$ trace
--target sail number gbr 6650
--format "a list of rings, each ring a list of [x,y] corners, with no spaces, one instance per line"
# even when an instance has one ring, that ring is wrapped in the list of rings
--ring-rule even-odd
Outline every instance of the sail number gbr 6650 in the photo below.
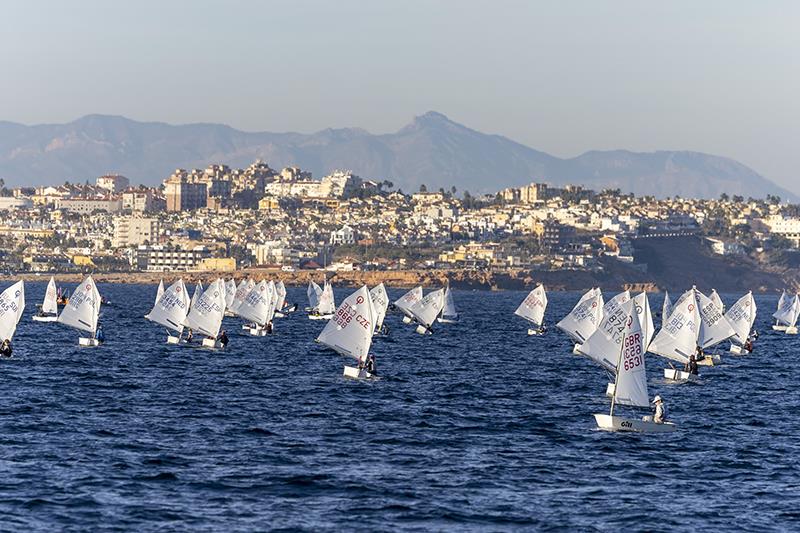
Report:
[[[624,370],[628,371],[641,365],[643,360],[641,337],[641,333],[634,333],[634,334],[627,336],[624,341],[623,354],[623,364]]]

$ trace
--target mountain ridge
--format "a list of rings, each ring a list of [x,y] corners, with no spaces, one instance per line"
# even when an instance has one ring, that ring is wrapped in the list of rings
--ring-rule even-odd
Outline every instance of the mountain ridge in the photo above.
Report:
[[[639,195],[717,197],[722,193],[752,196],[753,191],[794,199],[796,195],[771,182],[753,170],[733,159],[687,150],[658,150],[650,153],[626,150],[591,150],[571,158],[559,158],[500,135],[483,133],[458,123],[433,110],[418,116],[395,132],[375,134],[359,127],[327,128],[313,133],[257,131],[242,131],[225,124],[209,123],[172,124],[158,121],[136,121],[120,115],[89,114],[64,124],[27,125],[0,120],[0,175],[8,185],[60,183],[66,180],[83,180],[114,172],[128,176],[133,182],[156,185],[176,168],[201,168],[213,162],[242,167],[259,158],[278,169],[295,164],[319,177],[337,168],[348,169],[365,178],[388,179],[406,191],[417,190],[423,183],[430,189],[455,187],[475,193],[488,192],[541,180],[555,186],[573,184],[595,189],[616,188]]]

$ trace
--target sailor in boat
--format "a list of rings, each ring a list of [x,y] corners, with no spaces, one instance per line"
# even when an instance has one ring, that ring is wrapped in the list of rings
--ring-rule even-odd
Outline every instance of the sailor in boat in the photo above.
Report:
[[[104,343],[105,339],[105,335],[103,330],[101,326],[98,326],[96,331],[95,334],[95,338],[100,344]]]
[[[37,311],[36,316],[40,317],[44,317],[45,315],[45,314],[42,309],[42,305],[41,304],[37,304],[36,307],[37,307]]]
[[[752,353],[754,347],[753,344],[753,337],[752,335],[747,338],[747,339],[743,346],[743,349],[748,353]]]
[[[186,343],[188,344],[192,342],[193,338],[193,332],[191,328],[187,330],[188,331],[186,339]]]
[[[220,344],[223,349],[228,345],[229,341],[229,339],[227,335],[225,330],[223,330],[220,334],[218,338],[218,340]]]
[[[377,375],[375,358],[374,354],[370,354],[367,359],[366,366],[366,371],[370,374],[374,376]]]
[[[655,409],[653,419],[654,423],[662,423],[666,422],[666,406],[662,398],[657,394],[653,400],[653,402],[655,405]]]
[[[689,361],[685,364],[684,371],[694,375],[698,375],[698,368],[697,359],[694,353],[689,356]],[[702,349],[698,347],[699,354],[703,355]]]
[[[268,321],[265,327],[267,335],[268,334],[272,334],[273,332],[273,325],[272,321]]]
[[[13,352],[10,339],[5,339],[0,346],[0,356],[7,357],[11,357]]]
[[[543,321],[542,323],[538,329],[537,330],[537,334],[540,335],[544,335],[547,331],[548,329],[546,325],[545,325]]]

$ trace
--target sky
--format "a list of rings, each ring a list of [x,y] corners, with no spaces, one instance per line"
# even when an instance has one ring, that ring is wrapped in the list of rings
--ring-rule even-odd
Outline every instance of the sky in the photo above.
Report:
[[[123,115],[132,119],[173,123],[218,122],[249,131],[316,131],[330,127],[360,127],[375,133],[393,132],[430,109],[479,131],[501,134],[536,149],[566,158],[591,150],[693,150],[731,157],[796,193],[800,193],[800,100],[800,2],[789,0],[672,0],[665,2],[635,0],[471,1],[402,0],[258,1],[163,0],[111,1],[14,0],[3,3],[0,31],[0,119],[28,124],[67,122],[90,113]]]

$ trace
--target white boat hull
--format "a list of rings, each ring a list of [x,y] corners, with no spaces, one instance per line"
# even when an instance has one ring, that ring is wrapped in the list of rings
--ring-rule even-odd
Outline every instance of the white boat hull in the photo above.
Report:
[[[746,355],[751,353],[751,352],[738,345],[732,344],[729,351],[731,354],[738,355]]]
[[[252,336],[260,336],[262,337],[267,335],[268,334],[266,329],[264,328],[249,328],[249,334]]]
[[[216,349],[222,348],[222,346],[220,342],[214,339],[206,338],[205,337],[202,341],[202,345],[203,347]]]
[[[667,368],[663,370],[665,379],[674,381],[679,382],[698,381],[700,376],[676,369]]]
[[[772,328],[775,331],[785,331],[787,330],[787,326],[783,325],[773,325]]]
[[[579,348],[580,346],[579,344],[575,344],[572,351],[572,354],[577,355],[584,355],[580,352]]]
[[[172,335],[167,336],[167,344],[172,344],[176,345],[180,344],[180,338]]]
[[[652,433],[667,433],[674,432],[677,428],[676,424],[669,422],[657,423],[650,420],[635,419],[605,414],[594,414],[595,419],[598,429],[606,431],[610,431]]]
[[[408,316],[404,316],[402,320],[404,324],[410,324],[412,321],[412,319]]]
[[[311,314],[307,317],[311,320],[330,320],[333,316],[333,314],[318,315],[314,314]]]
[[[722,364],[722,360],[720,354],[708,354],[702,359],[697,362],[698,366],[714,366]]]
[[[457,319],[447,318],[439,317],[441,318],[437,318],[438,323],[449,324],[456,324],[460,321]]]
[[[421,335],[431,335],[432,331],[424,326],[420,324],[416,328],[415,332]]]
[[[57,316],[55,315],[50,315],[42,316],[34,315],[33,317],[33,321],[38,322],[57,322]]]
[[[369,379],[373,378],[372,374],[363,369],[360,369],[356,367],[346,366],[345,365],[343,375],[345,378],[358,380]]]
[[[788,327],[785,329],[785,333],[788,335],[797,335],[798,333],[798,328],[795,326],[791,326],[793,327]]]
[[[79,346],[86,347],[96,347],[100,345],[100,343],[97,339],[93,338],[85,338],[81,337],[80,339],[79,337]]]
[[[615,383],[608,383],[607,386],[606,392],[606,396],[611,397],[613,397],[615,390]]]
[[[277,311],[274,313],[274,317],[277,318],[285,318],[286,315],[282,312],[281,311]]]
[[[529,336],[542,336],[543,334],[540,330],[532,329],[528,328],[527,333]]]

